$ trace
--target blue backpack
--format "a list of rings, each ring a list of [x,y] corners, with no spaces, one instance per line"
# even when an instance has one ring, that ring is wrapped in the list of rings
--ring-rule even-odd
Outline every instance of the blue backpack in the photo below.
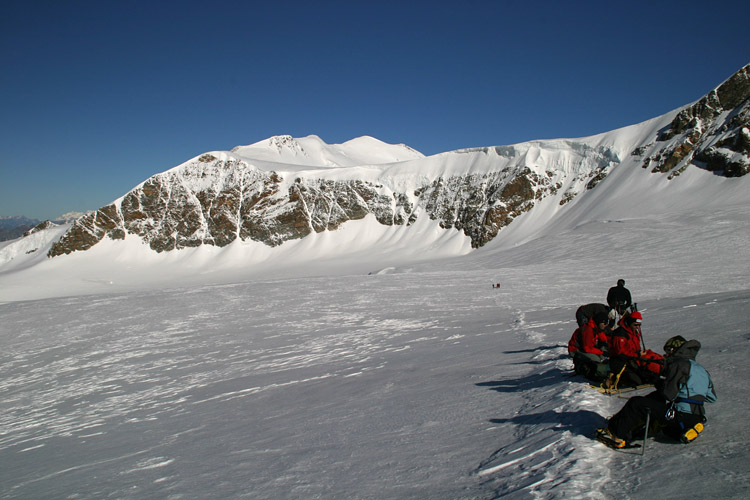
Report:
[[[693,413],[691,404],[702,406],[706,402],[712,403],[716,402],[717,398],[710,375],[707,370],[694,360],[690,360],[691,367],[689,376],[687,382],[681,385],[676,400],[675,410],[686,413]]]

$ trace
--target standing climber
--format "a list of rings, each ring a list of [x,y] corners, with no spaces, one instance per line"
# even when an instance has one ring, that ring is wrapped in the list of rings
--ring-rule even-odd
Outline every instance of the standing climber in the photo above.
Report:
[[[610,308],[616,309],[617,313],[621,316],[623,316],[627,310],[632,306],[632,299],[630,291],[625,286],[625,279],[619,279],[616,286],[609,289],[607,296],[607,302]]]

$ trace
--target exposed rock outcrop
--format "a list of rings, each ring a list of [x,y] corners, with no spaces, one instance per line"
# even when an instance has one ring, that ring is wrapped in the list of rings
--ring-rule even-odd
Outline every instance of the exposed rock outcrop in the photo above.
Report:
[[[47,220],[42,222],[30,229],[25,232],[24,232],[23,236],[28,236],[37,232],[42,231],[51,227],[54,225],[51,221]]]
[[[508,170],[494,174],[442,177],[410,193],[394,191],[381,184],[360,180],[336,180],[298,177],[288,183],[276,172],[262,172],[243,162],[214,160],[207,162],[204,156],[183,171],[173,171],[154,176],[122,198],[120,202],[108,205],[77,220],[65,236],[50,249],[49,256],[55,256],[89,248],[105,237],[122,240],[127,235],[136,235],[157,252],[208,244],[223,247],[238,238],[259,241],[272,246],[316,232],[337,230],[344,222],[361,219],[371,214],[383,225],[410,225],[422,209],[443,227],[461,229],[478,248],[496,236],[499,230],[550,192],[551,180],[526,168],[518,174]],[[195,190],[190,187],[196,177],[185,179],[186,171],[202,180],[210,172],[195,170],[198,165],[216,171],[232,172],[230,176],[207,183],[205,189]]]
[[[662,146],[659,150],[644,159],[643,166],[656,173],[670,173],[670,179],[676,176],[692,165],[729,177],[745,176],[750,170],[750,65],[746,65],[729,79],[697,102],[679,112],[670,125],[659,134],[657,140]]]

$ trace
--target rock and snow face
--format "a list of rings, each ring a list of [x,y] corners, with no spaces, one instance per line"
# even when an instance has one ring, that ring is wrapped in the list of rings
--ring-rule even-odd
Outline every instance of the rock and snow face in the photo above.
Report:
[[[612,174],[634,176],[640,171],[654,173],[652,184],[661,197],[665,191],[659,180],[665,178],[679,185],[677,177],[688,168],[702,168],[726,177],[743,176],[750,170],[750,66],[745,67],[698,102],[644,123],[587,138],[528,142],[511,146],[461,150],[425,157],[407,146],[387,144],[367,136],[330,146],[316,136],[297,139],[282,135],[228,152],[208,152],[172,169],[153,176],[111,204],[78,219],[69,230],[47,253],[52,257],[88,249],[104,239],[139,238],[156,252],[209,245],[223,248],[236,240],[261,242],[271,248],[316,233],[338,230],[344,223],[372,216],[383,226],[409,226],[419,217],[428,217],[445,230],[461,231],[476,249],[485,245],[518,217],[545,201],[558,209],[546,211],[551,215],[577,203]]]
[[[545,197],[558,195],[565,201],[591,186],[618,162],[616,156],[610,149],[590,147],[584,143],[525,145],[514,148],[491,148],[453,152],[435,157],[395,163],[319,168],[319,158],[333,158],[322,150],[307,156],[296,140],[272,138],[267,149],[258,154],[266,160],[253,160],[246,156],[250,151],[207,153],[169,171],[154,176],[115,202],[77,221],[67,235],[52,247],[50,256],[88,249],[105,237],[116,239],[138,236],[157,252],[209,244],[223,247],[237,239],[258,241],[273,247],[309,234],[337,230],[343,223],[373,215],[382,225],[410,225],[423,213],[444,228],[461,230],[477,248],[493,239],[501,229]],[[280,157],[312,158],[312,165],[269,164],[268,159],[279,144],[284,144]],[[549,158],[558,165],[557,170],[546,167]]]
[[[675,117],[668,127],[660,132],[655,143],[650,143],[640,147],[636,154],[644,156],[643,168],[651,168],[653,172],[669,173],[670,178],[680,174],[692,164],[729,177],[737,177],[745,175],[750,172],[750,65],[747,65],[721,85],[694,104],[683,108]],[[668,147],[660,147],[660,143],[667,143]]]

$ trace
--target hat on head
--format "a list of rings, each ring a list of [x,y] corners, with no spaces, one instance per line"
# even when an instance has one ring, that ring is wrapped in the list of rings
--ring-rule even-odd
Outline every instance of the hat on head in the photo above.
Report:
[[[680,348],[687,340],[683,337],[678,335],[670,338],[666,342],[664,346],[664,351],[667,353],[673,352]]]
[[[643,318],[641,313],[637,311],[635,311],[629,315],[631,324],[632,323],[634,323],[638,324],[642,323]]]

